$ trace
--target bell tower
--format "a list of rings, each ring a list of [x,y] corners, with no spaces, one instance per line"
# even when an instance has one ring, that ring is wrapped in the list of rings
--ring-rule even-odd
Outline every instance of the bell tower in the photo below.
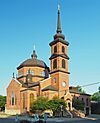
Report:
[[[69,79],[68,64],[69,57],[68,56],[68,47],[69,43],[65,40],[65,36],[62,33],[60,18],[60,6],[58,6],[58,14],[57,27],[56,34],[54,36],[54,40],[49,44],[51,48],[51,57],[49,58],[50,60],[51,69],[50,70],[51,82],[52,86],[56,87],[58,89],[59,97],[59,98],[63,98],[65,94],[69,91]]]

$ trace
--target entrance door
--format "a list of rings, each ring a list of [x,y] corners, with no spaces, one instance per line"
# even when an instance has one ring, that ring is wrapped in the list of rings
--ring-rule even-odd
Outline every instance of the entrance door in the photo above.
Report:
[[[68,109],[71,110],[71,106],[69,101],[68,104]]]
[[[86,107],[86,115],[89,115],[89,107]]]

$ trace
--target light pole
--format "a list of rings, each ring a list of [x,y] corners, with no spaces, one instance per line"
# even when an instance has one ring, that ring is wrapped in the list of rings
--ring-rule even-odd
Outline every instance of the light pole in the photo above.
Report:
[[[60,106],[61,110],[61,117],[63,117],[63,105]]]

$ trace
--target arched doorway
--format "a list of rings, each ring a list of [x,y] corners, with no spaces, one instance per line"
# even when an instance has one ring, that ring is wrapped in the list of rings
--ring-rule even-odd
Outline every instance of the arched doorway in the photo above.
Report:
[[[69,101],[68,103],[68,107],[70,111],[71,110],[71,106]]]
[[[66,100],[67,104],[67,109],[71,111],[72,109],[72,103],[70,99],[69,98]]]

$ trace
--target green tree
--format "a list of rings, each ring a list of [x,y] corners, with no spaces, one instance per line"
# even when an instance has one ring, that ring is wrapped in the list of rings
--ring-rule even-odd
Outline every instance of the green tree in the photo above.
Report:
[[[84,94],[86,93],[84,89],[82,87],[78,85],[77,88],[78,88],[78,92]]]
[[[58,99],[60,98],[57,97],[53,98],[53,99],[48,101],[48,108],[52,110],[54,112],[55,112],[59,109],[61,105],[64,106],[66,106],[66,104],[64,100],[62,99]]]
[[[34,110],[42,110],[43,111],[47,109],[47,105],[48,99],[45,97],[38,97],[36,101],[33,102],[31,109]]]
[[[65,106],[66,106],[66,104],[64,100],[62,99],[57,98],[59,97],[55,97],[51,100],[47,100],[49,99],[45,97],[38,97],[36,101],[33,102],[31,109],[32,112],[36,110],[40,110],[45,111],[43,110],[51,109],[54,113],[62,106],[60,105]]]
[[[73,99],[73,107],[77,109],[78,110],[84,110],[84,102],[81,100],[77,99]]]
[[[100,92],[98,92],[94,93],[91,97],[91,100],[94,101],[100,101]]]
[[[1,111],[5,110],[6,98],[6,96],[1,96],[0,94],[0,107]]]
[[[100,87],[98,89],[100,94]]]

